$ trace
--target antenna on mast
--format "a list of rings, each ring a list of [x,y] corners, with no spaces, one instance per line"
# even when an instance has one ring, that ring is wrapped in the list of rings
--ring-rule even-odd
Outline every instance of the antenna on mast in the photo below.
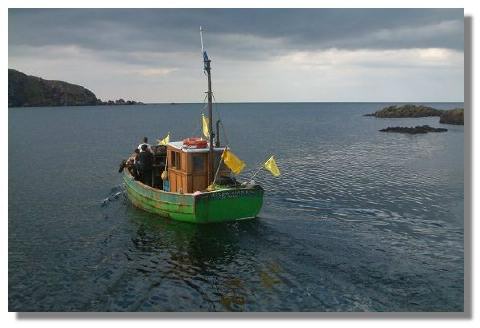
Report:
[[[203,36],[203,29],[200,25],[200,32],[201,48],[204,64],[204,71],[208,70],[207,69],[207,62],[209,62],[209,59],[206,50],[204,49]]]
[[[204,52],[203,36],[203,32],[202,34],[203,30],[201,25],[200,28],[200,34],[201,46],[202,56]]]

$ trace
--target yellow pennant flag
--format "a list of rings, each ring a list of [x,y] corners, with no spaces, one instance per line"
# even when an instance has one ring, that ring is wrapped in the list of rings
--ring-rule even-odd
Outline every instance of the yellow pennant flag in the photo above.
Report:
[[[209,120],[202,112],[202,131],[204,136],[208,139],[210,138],[209,127]]]
[[[170,137],[170,133],[168,133],[166,137],[160,140],[161,139],[157,139],[158,145],[167,145],[169,142]]]
[[[228,166],[233,173],[238,174],[244,169],[245,165],[245,163],[237,157],[237,156],[227,149],[225,149],[222,155],[222,159],[225,164]]]
[[[278,177],[280,174],[280,172],[276,163],[273,154],[264,164],[265,169],[266,169],[272,173],[275,177]]]

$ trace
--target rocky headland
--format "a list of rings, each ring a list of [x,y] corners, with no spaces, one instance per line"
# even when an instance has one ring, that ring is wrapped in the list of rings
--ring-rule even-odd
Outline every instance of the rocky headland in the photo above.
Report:
[[[12,69],[8,69],[8,107],[32,107],[55,106],[84,106],[107,105],[125,105],[142,104],[141,102],[119,99],[115,101],[103,101],[97,98],[95,94],[91,91],[82,86],[62,81],[50,80],[46,80],[39,77],[27,75],[19,71]]]

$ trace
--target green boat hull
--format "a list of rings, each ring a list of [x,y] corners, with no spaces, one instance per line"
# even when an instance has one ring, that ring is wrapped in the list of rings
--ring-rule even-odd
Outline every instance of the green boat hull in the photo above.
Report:
[[[196,194],[183,194],[163,191],[149,187],[134,179],[127,169],[124,172],[124,180],[128,197],[133,205],[148,212],[179,221],[195,223],[215,223],[233,221],[254,218],[258,215],[263,203],[263,190],[259,185],[247,188],[231,188]]]

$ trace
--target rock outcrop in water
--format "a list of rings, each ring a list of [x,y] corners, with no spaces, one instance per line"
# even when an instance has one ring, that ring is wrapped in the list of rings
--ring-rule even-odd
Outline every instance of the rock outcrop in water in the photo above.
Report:
[[[8,107],[31,107],[54,106],[81,106],[104,105],[126,105],[143,104],[143,103],[130,100],[119,99],[115,101],[110,100],[105,102],[97,98],[93,92],[81,86],[61,81],[51,80],[47,80],[34,76],[27,75],[19,71],[12,69],[8,69]]]
[[[418,117],[423,117],[440,116],[444,111],[433,108],[428,106],[420,105],[405,104],[400,106],[396,105],[386,107],[374,113],[370,114],[366,114],[365,116],[372,116],[380,118],[395,118]]]
[[[381,132],[395,132],[399,133],[416,134],[424,134],[430,132],[444,132],[448,131],[447,129],[443,128],[434,128],[427,125],[422,125],[424,126],[408,127],[388,127],[384,129],[378,130]]]
[[[447,124],[464,125],[464,109],[462,108],[455,108],[457,109],[447,110],[449,111],[444,111],[440,117],[440,123]]]
[[[464,125],[464,108],[458,108],[450,110],[441,110],[426,106],[420,105],[415,105],[407,104],[400,106],[395,105],[386,107],[371,114],[366,114],[363,116],[370,116],[380,118],[410,118],[427,117],[440,116],[440,123],[445,124],[449,124]]]
[[[144,103],[131,100],[129,100],[125,101],[125,100],[121,98],[114,101],[112,100],[104,101],[100,101],[97,105],[137,105],[143,105]]]

